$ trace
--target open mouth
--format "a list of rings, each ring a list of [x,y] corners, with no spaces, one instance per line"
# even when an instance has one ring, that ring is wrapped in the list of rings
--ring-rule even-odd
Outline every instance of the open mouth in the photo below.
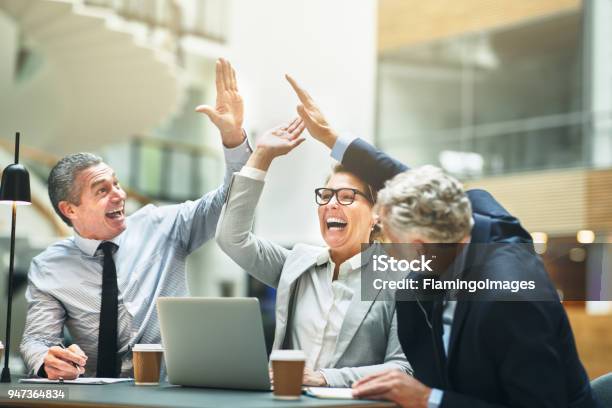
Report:
[[[339,218],[331,217],[326,220],[327,229],[332,230],[342,230],[347,227],[347,223],[346,221]]]
[[[123,207],[118,209],[106,212],[105,216],[108,218],[113,219],[119,219],[123,217],[124,215],[124,209]]]

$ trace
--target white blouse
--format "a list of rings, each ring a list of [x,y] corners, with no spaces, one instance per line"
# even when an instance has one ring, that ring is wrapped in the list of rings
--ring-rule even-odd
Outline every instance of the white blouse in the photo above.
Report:
[[[335,265],[329,255],[329,250],[325,249],[319,257],[316,264],[300,277],[295,296],[295,310],[290,334],[292,342],[294,348],[303,350],[307,356],[306,367],[315,371],[322,368],[329,368],[336,348],[337,341],[346,313],[355,293],[350,287],[355,287],[361,278],[361,253],[357,254],[340,265],[338,279],[332,282]]]

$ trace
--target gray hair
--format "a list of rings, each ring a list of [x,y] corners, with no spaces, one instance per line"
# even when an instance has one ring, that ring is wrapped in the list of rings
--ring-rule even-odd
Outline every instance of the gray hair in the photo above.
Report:
[[[80,172],[90,167],[102,163],[102,159],[98,156],[91,153],[76,153],[63,157],[52,169],[48,178],[48,187],[49,197],[55,211],[68,226],[72,226],[71,221],[63,215],[59,208],[59,202],[66,201],[80,206],[81,186],[75,185],[75,181]]]
[[[411,231],[419,233],[435,242],[442,243],[459,243],[470,231],[473,223],[471,205],[461,183],[454,178],[446,174],[438,167],[427,165],[398,174],[392,179],[386,182],[385,187],[379,191],[376,211],[380,216],[384,224],[399,234]]]

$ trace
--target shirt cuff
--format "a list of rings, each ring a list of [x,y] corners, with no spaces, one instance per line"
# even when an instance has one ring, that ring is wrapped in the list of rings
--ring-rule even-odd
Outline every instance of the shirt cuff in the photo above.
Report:
[[[325,379],[327,383],[327,387],[347,387],[348,385],[343,384],[343,380],[341,375],[337,369],[319,369],[319,372],[321,372]]]
[[[244,141],[239,145],[235,147],[231,148],[223,147],[224,154],[226,163],[245,163],[250,155],[253,151],[248,140],[248,138],[243,129],[243,133],[245,137]]]
[[[440,389],[433,388],[431,391],[430,396],[428,400],[428,408],[439,408],[440,405],[443,397],[443,391],[439,390]]]
[[[246,177],[256,180],[261,181],[265,181],[265,177],[267,173],[267,172],[256,168],[247,166],[243,166],[239,174]]]
[[[340,162],[342,162],[345,153],[349,146],[357,137],[351,134],[341,134],[337,139],[331,151],[331,157],[335,159]]]

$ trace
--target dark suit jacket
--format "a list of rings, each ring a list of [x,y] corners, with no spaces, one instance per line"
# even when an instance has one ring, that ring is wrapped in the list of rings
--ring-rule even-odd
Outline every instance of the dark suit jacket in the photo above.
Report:
[[[405,354],[414,369],[415,377],[428,386],[442,389],[445,393],[440,407],[555,407],[598,407],[592,395],[588,378],[578,356],[569,322],[540,261],[536,255],[517,254],[522,245],[507,245],[532,242],[530,236],[512,216],[486,191],[472,189],[468,193],[476,223],[472,231],[472,243],[503,243],[491,246],[484,254],[474,255],[470,247],[468,254],[468,265],[463,277],[467,280],[529,280],[533,279],[547,291],[552,301],[490,301],[458,300],[452,325],[448,356],[442,364],[442,374],[438,371],[435,359],[432,332],[427,325],[423,312],[415,301],[397,301],[398,334]],[[349,145],[341,163],[375,188],[381,188],[387,180],[408,168],[359,138]],[[473,261],[474,256],[482,257],[478,262]]]
[[[510,215],[487,191],[474,189],[467,192],[469,198],[471,202],[475,223],[472,232],[471,242],[480,243],[494,242],[527,243],[532,241],[529,233],[523,229],[518,220]],[[383,152],[377,149],[362,139],[355,139],[349,146],[343,157],[342,164],[349,170],[371,185],[376,190],[381,189],[387,180],[408,169],[406,165],[392,158]]]

